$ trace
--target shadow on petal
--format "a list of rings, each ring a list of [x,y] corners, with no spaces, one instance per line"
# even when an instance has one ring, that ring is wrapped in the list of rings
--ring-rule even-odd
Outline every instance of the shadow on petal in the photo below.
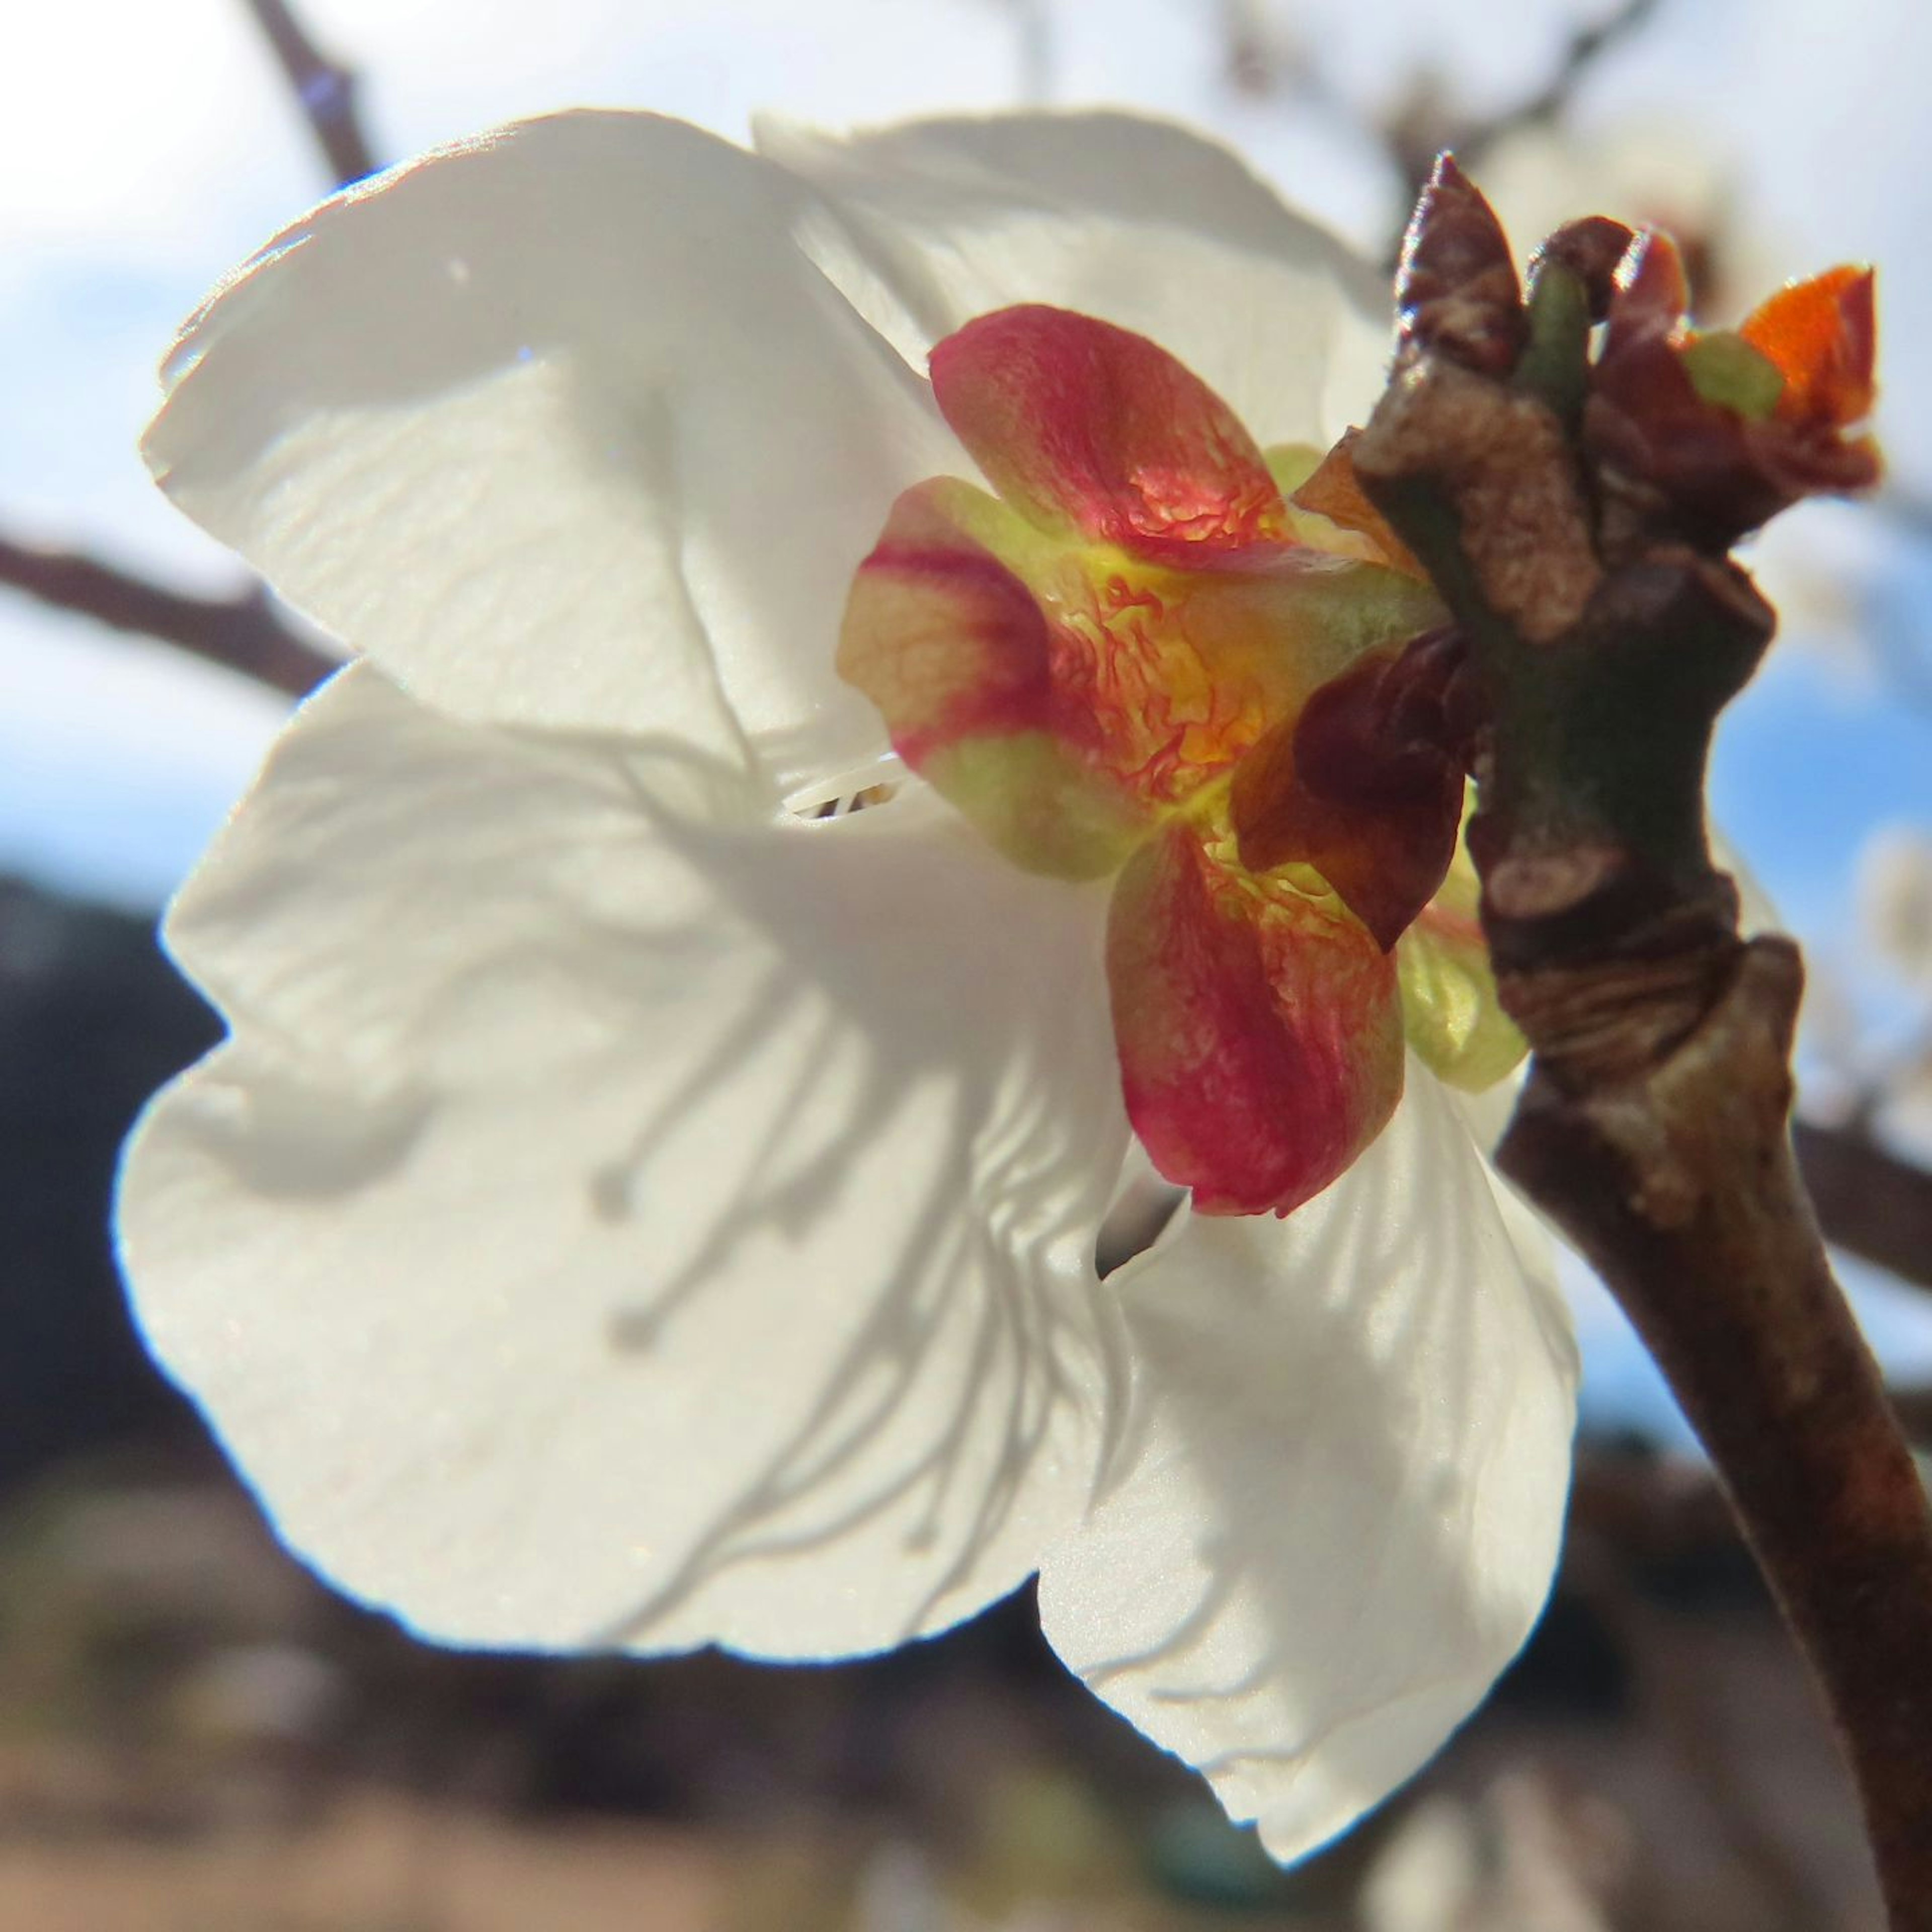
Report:
[[[310,706],[181,910],[175,942],[230,1014],[238,1039],[158,1105],[130,1156],[122,1210],[138,1302],[159,1353],[204,1402],[294,1545],[345,1585],[445,1640],[669,1648],[712,1640],[782,1656],[881,1647],[965,1614],[1018,1582],[1086,1502],[1120,1353],[1090,1258],[1125,1145],[1099,972],[1100,899],[1003,866],[920,790],[875,810],[814,823],[748,820],[722,779],[717,814],[691,815],[713,777],[667,754],[454,725],[361,672]],[[308,1194],[264,1192],[237,1096],[295,1094],[278,1170],[336,1136],[362,1158],[328,1157]]]
[[[1523,1252],[1449,1099],[1424,1072],[1412,1067],[1409,1095],[1383,1137],[1337,1184],[1280,1224],[1186,1217],[1118,1276],[1137,1366],[1134,1412],[1090,1525],[1042,1566],[1042,1615],[1054,1647],[1094,1688],[1147,1732],[1207,1772],[1233,1815],[1256,1819],[1276,1856],[1298,1856],[1335,1834],[1415,1770],[1475,1703],[1525,1636],[1547,1590],[1566,1490],[1574,1360],[1544,1264]]]

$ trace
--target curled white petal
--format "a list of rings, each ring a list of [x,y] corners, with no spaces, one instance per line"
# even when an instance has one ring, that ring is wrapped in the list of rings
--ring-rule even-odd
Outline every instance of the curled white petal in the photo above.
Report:
[[[1028,878],[986,853],[928,794],[825,824],[696,818],[668,803],[702,789],[655,755],[456,724],[357,667],[310,703],[174,914],[172,943],[230,1017],[233,1040],[153,1103],[127,1155],[118,1208],[138,1314],[160,1358],[200,1400],[292,1545],[344,1586],[443,1640],[560,1648],[607,1642],[661,1649],[714,1640],[769,1655],[815,1655],[881,1647],[963,1616],[1016,1583],[1085,1504],[1105,1420],[1110,1346],[1090,1254],[1126,1138],[1112,1070],[1094,895]]]
[[[1284,1221],[1180,1216],[1154,1250],[1117,1275],[1130,1333],[1136,1389],[1123,1446],[1088,1526],[1042,1565],[1040,1595],[1046,1634],[1068,1663],[1138,1726],[1204,1771],[1233,1816],[1256,1820],[1270,1851],[1292,1858],[1333,1837],[1418,1768],[1480,1698],[1530,1629],[1552,1575],[1567,1484],[1575,1364],[1566,1315],[1531,1217],[1498,1193],[1444,1090],[1412,1063],[1408,1094],[1388,1130],[1339,1183]]]
[[[285,596],[426,699],[473,719],[669,734],[730,756],[740,724],[780,791],[875,752],[883,741],[875,715],[832,672],[837,626],[850,578],[898,490],[960,460],[921,382],[857,316],[792,238],[809,191],[771,164],[686,124],[644,114],[576,113],[529,122],[443,150],[328,202],[280,237],[190,322],[167,368],[168,399],[148,439],[148,458],[181,506],[250,560]]]
[[[1209,382],[1262,442],[1325,440],[1357,419],[1375,394],[1388,344],[1387,281],[1308,219],[1293,212],[1228,149],[1177,125],[1124,112],[933,118],[845,139],[768,119],[758,128],[759,148],[823,190],[828,208],[806,239],[826,272],[919,369],[931,344],[975,316],[1016,302],[1046,302],[1092,314],[1151,337]]]

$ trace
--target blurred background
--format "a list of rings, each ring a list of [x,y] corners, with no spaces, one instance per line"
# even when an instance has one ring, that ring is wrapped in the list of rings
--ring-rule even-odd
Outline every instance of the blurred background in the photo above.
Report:
[[[576,103],[655,107],[739,136],[760,107],[836,124],[1020,104],[1132,104],[1216,129],[1300,206],[1385,260],[1430,156],[1453,144],[1527,249],[1561,218],[1598,210],[1670,225],[1692,250],[1706,320],[1732,319],[1783,278],[1849,258],[1879,262],[1887,491],[1875,506],[1811,505],[1785,520],[1754,560],[1785,621],[1769,668],[1726,720],[1714,775],[1716,814],[1810,957],[1801,1151],[1866,1322],[1914,1425],[1932,1441],[1932,271],[1930,10],[1919,0],[1518,0],[1484,10],[1390,0],[13,0],[0,68],[0,1932],[1150,1932],[1208,1927],[1392,1932],[1833,1932],[1880,1922],[1848,1794],[1808,1689],[1667,1397],[1599,1291],[1574,1280],[1588,1360],[1584,1439],[1566,1562],[1544,1626],[1486,1710],[1418,1784],[1342,1844],[1294,1874],[1276,1874],[1198,1785],[1063,1676],[1023,1595],[946,1640],[854,1667],[777,1672],[707,1657],[656,1664],[539,1662],[431,1652],[332,1598],[284,1556],[185,1406],[150,1370],[123,1315],[105,1228],[115,1150],[140,1101],[212,1039],[214,1022],[155,950],[153,920],[324,657],[150,488],[134,449],[172,330],[214,281],[336,181],[502,118]]]

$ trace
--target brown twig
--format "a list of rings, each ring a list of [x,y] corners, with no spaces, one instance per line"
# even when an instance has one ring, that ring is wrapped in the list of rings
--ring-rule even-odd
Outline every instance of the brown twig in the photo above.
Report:
[[[1614,251],[1600,228],[1553,244],[1526,310],[1495,216],[1452,164],[1444,164],[1418,211],[1397,289],[1404,344],[1388,389],[1352,458],[1362,484],[1436,584],[1468,642],[1479,812],[1469,835],[1499,992],[1535,1056],[1498,1162],[1594,1263],[1650,1348],[1718,1471],[1756,1555],[1826,1694],[1857,1780],[1894,1932],[1932,1932],[1932,1516],[1874,1363],[1832,1278],[1791,1150],[1790,1054],[1802,979],[1796,948],[1780,938],[1740,938],[1735,889],[1711,866],[1702,804],[1711,729],[1761,658],[1774,620],[1726,551],[1734,534],[1760,518],[1775,424],[1755,431],[1690,393],[1662,332],[1644,334],[1658,285],[1610,277]],[[1591,360],[1591,326],[1614,302],[1610,338],[1648,362]],[[1625,468],[1635,425],[1646,469]],[[1836,455],[1827,440],[1804,446],[1807,460]]]
[[[50,605],[88,616],[118,630],[151,636],[296,697],[305,694],[338,667],[339,662],[285,624],[265,592],[258,588],[227,598],[203,598],[173,592],[86,556],[25,547],[0,536],[0,581]]]
[[[250,10],[276,56],[325,159],[335,186],[345,186],[376,172],[379,164],[359,119],[356,98],[358,79],[353,70],[326,57],[311,41],[285,0],[245,0]]]
[[[1763,939],[1739,950],[1730,981],[1696,1030],[1650,1068],[1575,1088],[1540,1071],[1501,1155],[1503,1168],[1552,1214],[1608,1282],[1653,1353],[1720,1471],[1750,1542],[1832,1702],[1861,1785],[1875,1853],[1898,1931],[1932,1925],[1932,1553],[1921,1483],[1886,1401],[1877,1370],[1832,1278],[1785,1141],[1786,1063],[1801,980],[1794,949]]]

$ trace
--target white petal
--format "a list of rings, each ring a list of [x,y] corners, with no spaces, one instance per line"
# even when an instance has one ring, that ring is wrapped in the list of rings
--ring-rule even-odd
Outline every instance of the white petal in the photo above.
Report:
[[[172,944],[230,1016],[234,1040],[154,1103],[127,1156],[119,1205],[125,1262],[152,1346],[207,1410],[291,1544],[344,1586],[441,1639],[496,1644],[674,1648],[711,1639],[776,1656],[880,1647],[958,1618],[1016,1583],[1090,1495],[1111,1357],[1090,1252],[1125,1146],[1100,968],[1098,896],[1026,877],[993,858],[928,794],[824,824],[700,824],[663,805],[700,782],[582,743],[455,724],[357,667],[310,703],[175,915]]]
[[[1448,1088],[1444,1090],[1480,1149],[1492,1157],[1513,1119],[1519,1099],[1528,1077],[1531,1061],[1526,1056],[1515,1068],[1488,1088],[1474,1090]],[[1515,1196],[1506,1187],[1499,1191],[1506,1204],[1520,1205]]]
[[[1389,1129],[1341,1181],[1284,1221],[1180,1217],[1152,1252],[1118,1274],[1135,1360],[1136,1394],[1124,1445],[1090,1525],[1042,1566],[1040,1603],[1047,1634],[1066,1661],[1136,1725],[1205,1771],[1232,1814],[1258,1820],[1263,1841],[1277,1858],[1294,1858],[1334,1835],[1418,1768],[1478,1702],[1526,1635],[1544,1598],[1556,1556],[1568,1476],[1575,1364],[1565,1312],[1526,1213],[1504,1209],[1439,1084],[1412,1060],[1408,1094]]]
[[[1326,440],[1372,405],[1390,330],[1388,284],[1325,232],[1291,211],[1228,150],[1177,126],[1115,112],[932,119],[844,140],[772,120],[758,126],[760,149],[823,188],[836,212],[810,237],[825,270],[919,368],[931,344],[974,316],[1018,302],[1043,302],[1096,315],[1148,335],[1178,356],[1222,396],[1262,442]]]
[[[646,115],[578,113],[533,122],[448,149],[328,202],[280,238],[190,322],[166,371],[170,394],[148,437],[149,458],[183,508],[248,558],[284,595],[427,699],[470,718],[674,734],[722,753],[731,748],[734,710],[782,790],[872,754],[884,742],[876,716],[832,672],[837,628],[849,580],[901,488],[960,460],[923,387],[803,257],[790,231],[809,193],[771,165],[688,126]]]

